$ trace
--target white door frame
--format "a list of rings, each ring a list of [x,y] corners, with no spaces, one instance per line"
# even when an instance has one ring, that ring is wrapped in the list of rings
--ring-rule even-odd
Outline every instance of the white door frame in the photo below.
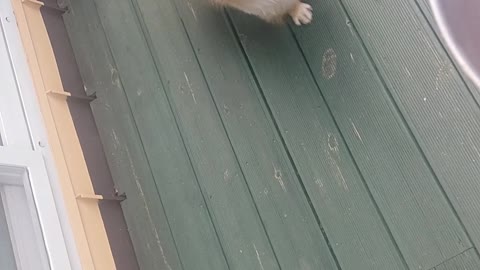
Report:
[[[0,149],[0,192],[5,210],[17,264],[20,269],[37,269],[41,270],[56,269],[70,269],[70,264],[55,206],[44,162],[41,154],[36,151],[24,151],[3,145]],[[26,199],[26,201],[19,201],[19,199]]]
[[[80,263],[64,203],[60,185],[52,156],[47,142],[45,128],[40,111],[36,94],[14,14],[11,0],[0,0],[0,177],[3,181],[3,186],[13,185],[24,189],[30,210],[33,225],[36,221],[38,239],[42,240],[45,248],[46,266],[55,270],[62,270],[81,269]],[[43,262],[38,262],[38,267]]]

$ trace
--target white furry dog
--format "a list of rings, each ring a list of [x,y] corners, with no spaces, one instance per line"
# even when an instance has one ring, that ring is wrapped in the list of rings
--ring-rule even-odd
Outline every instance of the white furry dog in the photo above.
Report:
[[[311,22],[313,15],[312,8],[309,4],[303,3],[299,0],[211,0],[214,4],[222,6],[228,6],[258,17],[270,23],[283,23],[286,17],[290,16],[295,24],[298,25],[307,24]]]

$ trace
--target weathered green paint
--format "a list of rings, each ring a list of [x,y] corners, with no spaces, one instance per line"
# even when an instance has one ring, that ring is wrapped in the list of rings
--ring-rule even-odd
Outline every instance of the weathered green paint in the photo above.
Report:
[[[175,44],[185,44],[187,52],[191,53],[189,38],[197,56],[209,88],[202,89],[196,81],[189,79],[197,101],[202,90],[213,98],[239,162],[241,171],[245,176],[248,185],[252,191],[252,195],[282,269],[336,269],[334,261],[330,254],[325,241],[298,180],[285,152],[253,79],[240,49],[229,26],[225,23],[223,15],[216,10],[204,5],[202,1],[193,1],[189,2],[177,2],[177,7],[189,35],[167,35],[155,23],[147,26],[151,36],[158,38],[160,43],[164,40],[171,40]],[[235,181],[235,174],[240,173],[227,167],[221,174],[226,182]],[[145,8],[144,17],[156,16],[155,10]],[[176,29],[169,32],[183,33],[182,25],[178,24]],[[139,6],[143,4],[159,1],[139,1]],[[232,253],[236,256],[241,255],[234,249]],[[231,268],[243,268],[244,263],[237,266]],[[205,35],[211,35],[211,39],[204,39]],[[195,16],[192,16],[191,9],[195,9]],[[193,107],[202,106],[198,101]],[[229,70],[228,74],[222,74],[223,70]],[[146,10],[154,10],[147,14]],[[159,58],[160,66],[163,58]],[[215,58],[209,57],[216,54]]]
[[[282,269],[287,270],[322,269],[363,270],[380,269],[480,269],[477,247],[480,235],[478,164],[480,157],[480,110],[471,92],[476,90],[465,85],[430,28],[427,7],[424,2],[387,0],[383,1],[326,0],[313,2],[315,17],[313,24],[305,27],[271,26],[243,14],[215,9],[202,0],[84,0],[72,2],[65,17],[87,92],[98,95],[92,106],[112,172],[120,189],[128,194],[123,207],[142,269]]]
[[[480,216],[478,195],[480,191],[480,183],[478,179],[480,168],[477,163],[480,158],[480,140],[478,140],[480,131],[480,108],[433,34],[415,1],[384,1],[380,4],[376,1],[364,1],[360,6],[358,1],[347,0],[342,2],[353,17],[353,21],[364,41],[374,63],[417,140],[419,145],[453,205],[457,211],[473,241],[476,245],[480,244]]]
[[[153,56],[164,83],[168,97],[172,106],[188,152],[207,201],[207,206],[210,211],[229,266],[233,269],[280,269],[279,263],[273,251],[247,185],[220,118],[209,93],[207,86],[189,43],[181,40],[183,32],[173,31],[171,36],[160,35],[175,26],[181,24],[174,9],[169,2],[147,1],[138,1],[138,10],[144,20],[147,38],[153,51]],[[197,261],[191,259],[191,267],[198,267]],[[227,170],[231,176],[224,177]],[[157,16],[161,11],[166,16]]]
[[[182,261],[183,266],[190,270],[194,266],[200,269],[225,269],[227,266],[201,191],[171,110],[154,64],[151,58],[139,24],[130,1],[97,1],[96,4],[112,50],[113,57],[117,65],[121,83],[125,88],[126,98],[131,108],[140,137],[162,201],[179,254],[193,260],[187,261]],[[132,65],[141,76],[130,76]],[[174,267],[165,259],[167,268]],[[122,28],[114,27],[123,24]],[[151,102],[156,105],[150,107]]]
[[[429,269],[438,263],[470,248],[471,244],[461,226],[437,182],[435,177],[404,120],[375,69],[369,60],[367,52],[360,46],[361,42],[352,24],[337,0],[324,0],[318,8],[319,13],[313,27],[296,31],[299,42],[316,80],[334,116],[352,154],[399,247],[411,269]],[[336,66],[335,74],[330,77],[325,76],[326,70],[331,69],[334,62],[327,62],[334,54]],[[341,47],[336,44],[346,44]]]
[[[479,268],[480,262],[478,255],[477,255],[475,250],[472,248],[454,257],[439,265],[434,268],[434,270],[476,270]]]
[[[154,184],[154,180],[128,104],[122,87],[119,83],[118,74],[102,27],[92,0],[74,1],[69,5],[70,13],[64,16],[66,25],[69,29],[73,48],[77,57],[77,62],[88,92],[97,94],[97,100],[93,101],[91,105],[103,144],[111,171],[117,187],[121,191],[129,190],[128,199],[121,204],[124,212],[129,214],[125,215],[139,263],[141,269],[168,269],[166,264],[161,255],[165,254],[171,269],[182,269],[165,215],[160,198]],[[85,24],[86,19],[89,23]]]
[[[240,38],[270,107],[281,131],[284,139],[321,222],[343,269],[404,269],[402,261],[381,218],[364,185],[361,177],[353,162],[323,99],[291,34],[287,29],[270,27],[242,16],[234,16]],[[374,258],[368,254],[378,254]]]

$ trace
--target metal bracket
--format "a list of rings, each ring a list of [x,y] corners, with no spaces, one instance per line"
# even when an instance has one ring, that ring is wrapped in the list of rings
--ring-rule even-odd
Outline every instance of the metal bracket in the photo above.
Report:
[[[125,193],[121,194],[115,195],[112,196],[108,196],[95,194],[79,194],[75,197],[78,199],[95,200],[101,201],[99,200],[114,201],[123,201],[127,198],[126,197]]]
[[[67,98],[71,98],[85,101],[90,102],[96,99],[96,96],[81,96],[73,95],[69,92],[62,92],[49,90],[49,91],[46,92],[48,95],[59,96]]]

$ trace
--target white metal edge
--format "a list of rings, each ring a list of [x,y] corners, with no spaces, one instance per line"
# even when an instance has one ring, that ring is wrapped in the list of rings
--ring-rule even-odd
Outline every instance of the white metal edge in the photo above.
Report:
[[[437,24],[443,39],[447,45],[448,49],[453,55],[455,59],[465,73],[472,81],[476,86],[476,87],[480,88],[480,74],[476,74],[468,60],[464,54],[460,51],[455,42],[445,20],[442,12],[440,6],[439,0],[430,0],[430,3],[433,15]]]

